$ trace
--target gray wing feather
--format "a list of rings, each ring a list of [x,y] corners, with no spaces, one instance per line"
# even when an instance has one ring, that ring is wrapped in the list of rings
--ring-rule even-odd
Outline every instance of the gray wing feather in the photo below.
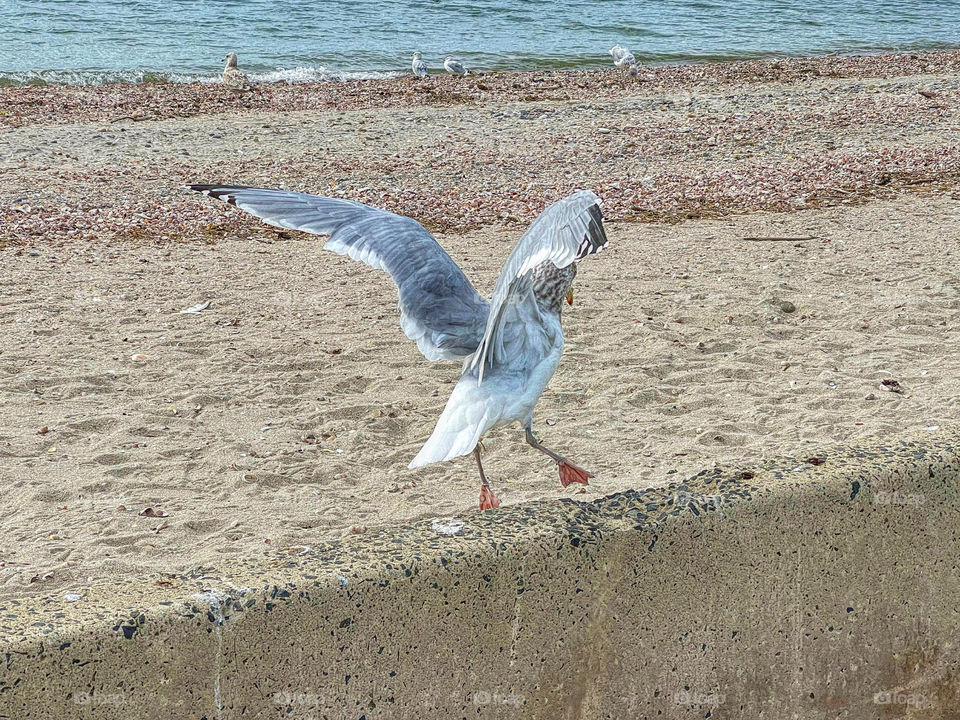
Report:
[[[277,190],[233,186],[191,185],[189,188],[232,204],[274,226],[331,236],[324,248],[388,272],[398,287],[402,330],[415,343],[428,360],[464,358],[474,352],[483,335],[488,306],[457,265],[424,227],[414,220],[352,201]]]
[[[534,222],[517,243],[504,264],[493,291],[483,337],[468,366],[473,370],[479,368],[478,379],[482,383],[484,365],[499,363],[503,359],[504,346],[510,344],[503,342],[504,327],[509,307],[531,301],[532,294],[531,272],[546,260],[561,268],[605,248],[608,242],[602,225],[601,200],[590,190],[581,190],[547,208]]]

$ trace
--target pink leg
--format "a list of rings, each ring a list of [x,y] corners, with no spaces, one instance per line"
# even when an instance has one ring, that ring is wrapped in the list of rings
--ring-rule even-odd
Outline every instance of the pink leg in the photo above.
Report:
[[[479,510],[485,510],[494,509],[500,507],[500,500],[493,492],[485,476],[481,462],[479,444],[474,450],[474,455],[476,459],[481,478],[482,485],[479,498]]]

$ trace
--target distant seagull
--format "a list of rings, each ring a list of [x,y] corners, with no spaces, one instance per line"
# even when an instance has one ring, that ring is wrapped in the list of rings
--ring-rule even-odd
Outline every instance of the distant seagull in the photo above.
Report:
[[[252,87],[246,75],[237,69],[237,57],[236,53],[230,52],[221,59],[227,62],[222,75],[223,84],[232,90],[240,92],[251,91]]]
[[[631,75],[637,75],[636,60],[633,54],[627,49],[618,44],[612,47],[609,52],[613,59],[615,67],[619,69],[628,68]]]
[[[465,76],[471,72],[471,71],[460,62],[450,56],[447,56],[444,61],[444,67],[448,73],[461,75]]]
[[[422,56],[420,52],[414,52],[412,59],[412,71],[415,76],[420,77],[426,77],[428,73],[426,63],[422,60]]]

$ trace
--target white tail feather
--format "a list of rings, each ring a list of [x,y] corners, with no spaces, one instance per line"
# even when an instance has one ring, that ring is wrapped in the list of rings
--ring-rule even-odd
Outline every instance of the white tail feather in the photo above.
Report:
[[[503,407],[503,400],[490,394],[488,385],[478,386],[471,375],[461,378],[446,405],[431,436],[408,466],[414,468],[468,454],[473,451],[483,433],[495,425],[500,420]]]

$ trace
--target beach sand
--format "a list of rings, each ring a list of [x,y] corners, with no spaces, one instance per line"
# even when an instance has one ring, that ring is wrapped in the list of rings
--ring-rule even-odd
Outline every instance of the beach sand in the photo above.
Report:
[[[943,425],[957,416],[960,310],[957,75],[858,73],[842,77],[798,76],[788,81],[701,79],[597,91],[593,99],[472,99],[448,104],[280,110],[211,105],[204,114],[138,121],[37,113],[0,134],[0,329],[0,595],[81,591],[88,583],[121,575],[141,576],[146,584],[242,556],[275,556],[376,526],[471,511],[480,488],[471,457],[410,472],[405,466],[428,436],[460,370],[455,363],[427,363],[398,329],[395,289],[386,275],[321,249],[323,238],[271,229],[218,202],[179,189],[182,182],[237,182],[340,195],[410,213],[428,225],[484,295],[492,289],[500,265],[524,227],[546,203],[576,187],[594,187],[606,201],[610,248],[580,265],[574,306],[565,311],[566,355],[534,419],[542,441],[596,474],[589,487],[561,490],[553,464],[524,444],[520,427],[497,430],[485,439],[487,473],[505,504],[558,496],[586,500],[628,488],[661,484],[715,465],[734,468],[783,453],[805,459],[829,444]],[[197,315],[179,311],[207,300],[211,305]],[[44,96],[55,108],[61,91],[49,88]]]

